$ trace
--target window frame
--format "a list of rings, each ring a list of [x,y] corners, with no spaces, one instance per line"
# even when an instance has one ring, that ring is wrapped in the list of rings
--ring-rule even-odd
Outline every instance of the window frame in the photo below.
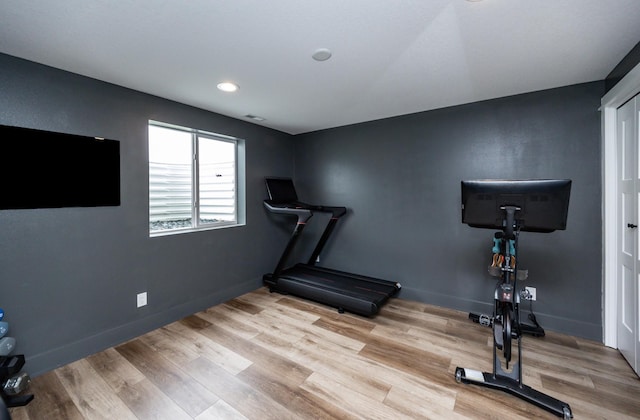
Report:
[[[208,131],[186,127],[149,119],[147,127],[147,147],[151,146],[149,130],[152,126],[188,133],[191,137],[191,157],[190,161],[191,177],[191,226],[158,230],[151,230],[151,174],[149,150],[147,148],[148,174],[148,194],[147,199],[148,205],[149,237],[154,237],[227,228],[231,227],[244,226],[246,214],[245,203],[245,169],[244,140],[236,137]],[[200,156],[199,145],[200,139],[204,139],[232,143],[234,147],[234,220],[209,223],[201,223],[200,218],[201,213],[200,168]]]

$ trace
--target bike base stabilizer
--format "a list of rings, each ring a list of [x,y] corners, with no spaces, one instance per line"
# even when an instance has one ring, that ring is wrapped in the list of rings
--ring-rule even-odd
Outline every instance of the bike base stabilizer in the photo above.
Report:
[[[467,384],[473,384],[503,391],[511,394],[550,412],[564,419],[571,419],[573,416],[569,405],[548,395],[538,391],[511,378],[503,376],[466,368],[457,367],[455,373],[455,378],[457,382],[461,382]]]

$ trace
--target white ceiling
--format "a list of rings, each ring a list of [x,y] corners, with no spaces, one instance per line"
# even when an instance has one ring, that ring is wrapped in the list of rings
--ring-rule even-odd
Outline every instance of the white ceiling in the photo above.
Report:
[[[241,119],[250,114],[265,118],[261,125],[294,134],[521,93],[603,79],[640,40],[640,0],[424,0],[4,0],[0,2],[0,52],[41,63]],[[240,85],[240,91],[229,95],[216,89],[217,82],[230,80]],[[333,55],[329,61],[317,62],[311,58],[317,48],[329,48]]]

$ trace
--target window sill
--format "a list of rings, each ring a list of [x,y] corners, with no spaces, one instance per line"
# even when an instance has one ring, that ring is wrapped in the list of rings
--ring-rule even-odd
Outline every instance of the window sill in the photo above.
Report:
[[[231,223],[227,224],[220,224],[212,226],[201,227],[195,228],[187,228],[175,229],[159,231],[149,232],[149,238],[168,236],[187,233],[190,233],[207,231],[223,229],[239,227],[242,227],[246,225],[245,223]]]

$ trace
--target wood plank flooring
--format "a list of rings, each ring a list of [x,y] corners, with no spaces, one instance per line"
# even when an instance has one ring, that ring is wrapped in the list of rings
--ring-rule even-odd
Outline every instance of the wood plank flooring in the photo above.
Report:
[[[492,368],[491,329],[468,321],[468,314],[401,299],[392,299],[374,319],[336,313],[334,309],[290,296],[272,294],[262,288],[33,379],[30,390],[36,397],[28,406],[10,409],[13,419],[324,419],[503,419],[557,418],[551,414],[506,393],[481,387],[456,383],[454,377],[456,365],[490,372]],[[617,351],[594,342],[547,331],[545,338],[523,337],[523,383],[570,404],[575,419],[640,419],[640,381]]]

